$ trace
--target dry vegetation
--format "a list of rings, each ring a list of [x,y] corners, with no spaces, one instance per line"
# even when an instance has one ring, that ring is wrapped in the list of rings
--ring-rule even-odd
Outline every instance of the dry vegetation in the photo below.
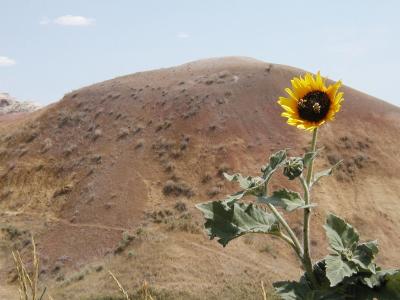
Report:
[[[28,272],[26,265],[23,261],[20,253],[18,250],[12,253],[18,278],[18,289],[20,300],[43,300],[46,292],[46,288],[44,288],[42,292],[39,292],[39,261],[36,250],[36,246],[33,236],[32,238],[32,266],[32,270]],[[50,300],[52,300],[52,298],[49,294],[45,296]]]
[[[51,300],[55,300],[50,294],[45,284],[39,282],[39,276],[42,272],[35,242],[32,236],[31,240],[32,248],[32,257],[31,270],[28,269],[27,265],[23,260],[19,251],[12,252],[15,265],[15,270],[17,275],[19,298],[21,300],[42,300],[46,299]],[[135,292],[129,292],[111,271],[107,271],[113,281],[114,281],[120,292],[120,296],[116,295],[98,295],[89,298],[92,300],[140,300],[177,299],[176,295],[172,295],[154,290],[150,287],[146,280],[144,280],[141,286]],[[87,269],[76,274],[69,278],[67,284],[84,280],[85,276],[91,272]],[[261,281],[261,289],[260,293],[263,300],[272,300],[276,299],[272,292],[267,292],[263,281]],[[94,268],[97,273],[103,271],[103,267],[101,265]],[[131,236],[124,234],[124,241],[131,240]],[[183,207],[178,202],[176,207]],[[38,290],[43,286],[41,293]],[[185,297],[181,297],[180,299],[185,299]]]

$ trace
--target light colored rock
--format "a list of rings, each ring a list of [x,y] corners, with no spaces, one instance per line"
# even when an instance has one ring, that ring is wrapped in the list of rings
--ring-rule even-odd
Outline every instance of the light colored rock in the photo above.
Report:
[[[36,103],[28,101],[24,101],[24,102],[19,101],[15,98],[6,93],[1,92],[0,95],[0,115],[22,112],[31,112],[36,110],[40,108],[40,105]]]

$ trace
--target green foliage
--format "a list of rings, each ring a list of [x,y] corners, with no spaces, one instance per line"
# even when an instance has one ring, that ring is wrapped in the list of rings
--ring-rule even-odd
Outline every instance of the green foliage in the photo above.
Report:
[[[353,253],[353,257],[350,259],[362,270],[368,270],[373,273],[377,272],[376,271],[376,266],[373,262],[374,259],[379,250],[378,251],[377,241],[369,241],[369,242],[358,245],[357,246]]]
[[[276,292],[284,300],[338,300],[345,299],[343,292],[339,289],[326,290],[322,289],[313,289],[304,281],[299,282],[287,281],[277,282],[273,284]]]
[[[262,175],[261,177],[257,176],[254,177],[250,176],[243,176],[242,174],[238,173],[231,175],[224,173],[223,174],[226,179],[231,182],[238,182],[242,190],[228,196],[223,200],[226,205],[232,204],[239,200],[241,200],[244,196],[253,195],[257,197],[262,196],[265,192],[265,188],[273,173],[285,162],[287,155],[286,150],[281,150],[270,156],[269,160],[269,164],[263,167],[261,171]]]
[[[306,167],[308,167],[311,161],[314,160],[314,159],[317,155],[319,151],[318,149],[317,151],[313,151],[307,152],[303,155],[303,162]]]
[[[197,208],[203,212],[205,220],[205,229],[211,240],[216,236],[219,243],[225,246],[233,239],[247,233],[259,233],[278,234],[279,230],[279,224],[274,215],[268,213],[263,209],[252,204],[236,203],[245,196],[250,195],[262,198],[265,194],[266,186],[272,175],[285,161],[287,157],[287,150],[281,150],[270,156],[268,164],[261,169],[262,176],[244,176],[239,173],[231,175],[224,173],[224,177],[231,182],[238,182],[242,190],[228,196],[224,200],[208,202],[196,205]],[[291,204],[289,198],[287,201],[291,209],[294,204]]]
[[[233,239],[247,233],[264,233],[275,234],[279,231],[279,227],[275,217],[271,214],[266,213],[263,209],[257,207],[253,204],[235,203],[227,205],[226,203],[219,201],[214,201],[197,205],[197,208],[202,211],[206,220],[205,228],[211,240],[215,237],[218,237],[218,242],[225,246]]]
[[[376,241],[372,241],[364,243],[359,243],[359,236],[356,230],[342,219],[330,213],[327,218],[327,222],[325,228],[329,243],[331,253],[323,260],[314,265],[313,271],[319,286],[313,287],[305,273],[299,282],[279,282],[274,284],[277,293],[284,299],[316,299],[371,299],[389,300],[400,299],[400,270],[382,270],[374,263],[374,259],[379,250]]]
[[[343,251],[348,249],[353,251],[359,239],[359,235],[353,227],[340,218],[330,213],[327,218],[326,225],[324,225],[331,249],[338,252]]]
[[[325,258],[326,267],[326,275],[328,278],[330,282],[331,286],[335,286],[339,283],[342,282],[345,277],[349,277],[353,274],[357,272],[357,270],[354,264],[350,261],[346,261],[342,260],[341,256],[337,255],[330,255]]]
[[[241,188],[245,190],[252,189],[257,187],[265,181],[263,178],[259,177],[253,177],[249,176],[245,177],[239,173],[233,174],[235,175],[230,175],[226,173],[223,173],[224,177],[229,181],[234,182],[238,182]]]
[[[272,195],[273,196],[267,197],[263,196],[258,198],[258,202],[263,203],[268,203],[278,207],[280,207],[284,209],[289,212],[290,212],[296,209],[310,207],[310,205],[305,205],[304,201],[299,194],[299,193],[287,190],[288,189],[280,189],[282,190],[274,191]]]
[[[324,227],[328,238],[331,254],[327,256],[325,260],[327,268],[327,275],[332,287],[343,281],[344,277],[349,277],[353,274],[360,272],[369,272],[374,274],[376,270],[376,266],[373,262],[374,257],[378,253],[378,249],[376,241],[371,241],[366,243],[358,244],[359,236],[356,230],[342,219],[330,213],[327,218],[327,222]]]
[[[351,277],[341,282],[336,286],[333,287],[322,284],[327,280],[325,276],[325,261],[321,261],[314,266],[314,272],[320,284],[318,287],[312,288],[305,275],[301,278],[299,282],[277,282],[273,284],[276,292],[282,299],[287,300],[301,299],[310,300],[330,300],[339,299],[348,300],[352,299],[369,300],[377,299],[382,300],[393,300],[400,299],[400,270],[393,270],[377,272],[375,284],[373,288],[369,287],[362,279],[363,274],[355,274]]]
[[[380,285],[383,286],[381,293],[386,299],[400,299],[400,270],[395,270],[397,271],[386,271],[386,274],[383,275],[384,281],[383,279],[384,283]]]
[[[223,202],[227,205],[230,205],[241,199],[250,192],[247,190],[243,190],[238,192],[237,192],[228,196],[227,197]]]
[[[226,201],[231,202],[236,202],[236,201],[241,199],[243,196],[248,195],[256,195],[254,196],[262,195],[264,186],[264,184],[266,180],[260,177],[253,177],[249,176],[245,177],[242,175],[238,173],[234,174],[235,175],[230,175],[226,173],[223,173],[224,177],[229,181],[234,182],[238,182],[240,186],[243,190],[229,196],[226,200]]]
[[[270,156],[269,160],[269,164],[261,168],[261,172],[264,173],[262,177],[268,181],[271,177],[274,172],[286,161],[287,157],[287,150],[281,150],[277,152]]]
[[[349,224],[339,217],[330,213],[324,226],[328,240],[330,253],[322,260],[318,262],[313,266],[306,259],[306,255],[293,231],[275,207],[280,208],[287,212],[312,207],[309,196],[312,184],[318,182],[322,177],[329,176],[341,161],[326,170],[316,173],[313,177],[311,165],[319,151],[312,151],[305,153],[303,157],[288,157],[285,149],[271,155],[267,165],[262,167],[260,176],[244,176],[239,173],[231,175],[224,173],[225,178],[229,181],[239,183],[241,190],[228,196],[222,200],[203,203],[196,206],[204,213],[206,231],[210,239],[217,238],[219,243],[225,246],[232,240],[247,233],[261,233],[274,235],[286,241],[294,249],[301,260],[307,271],[298,282],[288,281],[274,283],[275,290],[280,297],[285,300],[316,300],[379,299],[383,300],[400,299],[400,270],[383,270],[375,264],[374,260],[378,252],[378,246],[376,241],[372,241],[361,243],[358,232]],[[285,189],[274,191],[271,195],[267,194],[267,186],[273,174],[281,167],[285,168],[283,174],[291,180],[300,176],[300,180],[304,189],[304,199],[296,192]],[[255,196],[257,204],[238,202],[243,200],[245,196]],[[304,166],[310,172],[312,180],[309,184],[302,175]],[[264,208],[264,204],[273,213],[268,213]]]
[[[316,173],[314,176],[312,183],[312,185],[316,183],[323,177],[329,176],[333,174],[333,172],[343,161],[344,160],[340,160],[340,161],[336,163],[336,164],[331,167],[327,169]]]
[[[309,299],[311,295],[312,291],[309,287],[308,285],[299,282],[289,281],[286,281],[282,282],[278,282],[274,283],[275,291],[279,294],[282,299],[287,300]]]

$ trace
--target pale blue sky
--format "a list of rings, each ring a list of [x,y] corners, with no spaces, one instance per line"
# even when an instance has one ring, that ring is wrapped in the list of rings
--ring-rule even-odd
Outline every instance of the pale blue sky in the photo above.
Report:
[[[400,76],[400,1],[347,1],[343,0],[331,1],[265,1],[169,0],[160,1],[52,0],[0,0],[0,91],[5,91],[23,100],[30,99],[45,104],[59,100],[66,93],[77,88],[114,77],[139,71],[176,65],[202,58],[225,56],[248,56],[266,61],[299,67],[314,72],[320,69],[322,74],[334,79],[342,79],[345,84],[400,106],[400,97],[397,93]]]

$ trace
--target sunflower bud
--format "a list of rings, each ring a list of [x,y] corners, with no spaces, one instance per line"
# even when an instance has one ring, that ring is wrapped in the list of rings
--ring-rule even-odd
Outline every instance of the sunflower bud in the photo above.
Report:
[[[302,158],[298,157],[292,157],[288,159],[285,164],[283,174],[291,180],[292,180],[301,175],[304,169],[303,162]]]

